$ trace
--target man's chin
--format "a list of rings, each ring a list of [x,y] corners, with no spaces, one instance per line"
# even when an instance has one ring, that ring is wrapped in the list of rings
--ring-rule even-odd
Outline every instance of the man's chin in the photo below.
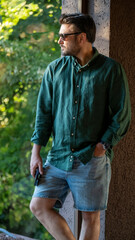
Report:
[[[61,49],[61,54],[62,58],[64,56],[72,56],[72,54],[68,52],[64,51]]]

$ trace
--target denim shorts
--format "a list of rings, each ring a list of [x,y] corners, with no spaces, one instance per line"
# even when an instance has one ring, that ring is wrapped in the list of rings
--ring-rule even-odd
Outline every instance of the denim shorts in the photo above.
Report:
[[[44,167],[44,174],[40,177],[39,185],[35,187],[35,191],[34,192],[33,197],[56,199],[55,208],[61,208],[67,195],[70,190],[73,196],[74,204],[75,208],[81,211],[93,211],[106,210],[107,206],[109,190],[109,186],[111,177],[111,166],[109,158],[105,155],[102,157],[94,157],[85,165],[77,159],[74,160],[72,171],[69,172],[61,170],[53,166],[47,161]]]

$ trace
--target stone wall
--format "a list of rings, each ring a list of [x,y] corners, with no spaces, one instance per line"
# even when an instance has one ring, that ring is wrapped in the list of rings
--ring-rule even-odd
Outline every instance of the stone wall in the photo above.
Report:
[[[110,0],[89,0],[88,3],[88,12],[93,18],[96,24],[96,30],[97,28],[96,35],[96,39],[94,43],[94,46],[102,53],[107,56],[109,56],[109,52],[110,28]]]
[[[62,0],[62,13],[75,13],[79,12],[79,1],[75,0]]]

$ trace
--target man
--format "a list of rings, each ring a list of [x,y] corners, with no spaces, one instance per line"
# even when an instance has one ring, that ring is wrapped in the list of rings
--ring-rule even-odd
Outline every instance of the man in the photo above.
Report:
[[[66,197],[69,190],[73,193],[74,207],[82,212],[82,225],[79,240],[98,240],[100,231],[100,211],[106,209],[107,205],[111,172],[111,168],[110,163],[112,159],[113,155],[112,149],[126,133],[129,127],[130,121],[130,105],[128,85],[125,73],[121,65],[112,59],[98,53],[97,49],[91,46],[95,39],[96,28],[93,20],[89,15],[79,14],[64,14],[60,18],[59,44],[61,48],[62,57],[52,62],[46,69],[42,82],[38,98],[35,130],[31,139],[34,144],[31,159],[31,174],[35,177],[36,168],[38,168],[41,175],[38,186],[36,188],[30,206],[31,210],[37,218],[56,240],[75,240],[75,239],[65,220],[53,209],[61,207]],[[42,159],[40,155],[41,146],[46,146],[51,133],[53,137],[52,147],[48,154],[44,168],[42,165]]]

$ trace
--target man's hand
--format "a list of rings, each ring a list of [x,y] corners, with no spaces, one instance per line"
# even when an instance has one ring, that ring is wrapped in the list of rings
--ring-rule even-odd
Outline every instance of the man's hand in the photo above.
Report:
[[[103,147],[102,143],[97,143],[97,144],[94,151],[94,156],[97,157],[102,157],[104,155],[106,151]]]
[[[32,151],[31,159],[30,164],[30,168],[31,174],[34,178],[35,176],[36,168],[39,168],[39,171],[41,175],[43,174],[42,159],[40,155],[40,152],[41,146],[34,144]]]

